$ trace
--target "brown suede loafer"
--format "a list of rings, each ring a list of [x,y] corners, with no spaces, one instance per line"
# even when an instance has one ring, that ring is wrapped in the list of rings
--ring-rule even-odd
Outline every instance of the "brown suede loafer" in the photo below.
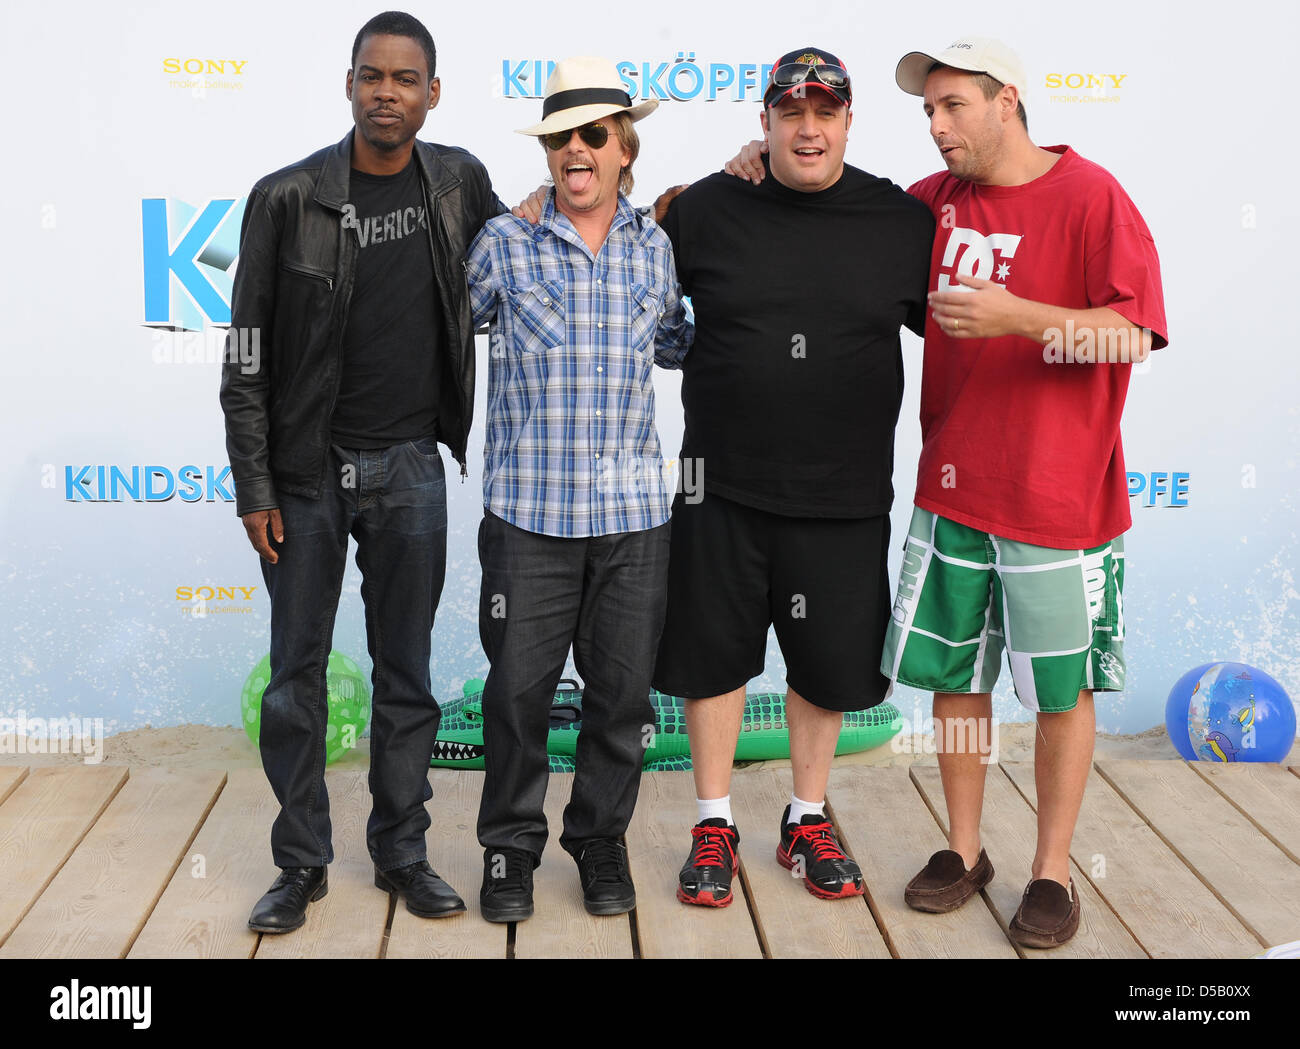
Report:
[[[968,872],[960,854],[951,850],[943,850],[932,855],[925,868],[907,884],[904,895],[905,902],[915,910],[932,913],[946,913],[957,909],[990,882],[995,872],[985,852],[982,848],[975,866]]]
[[[1029,882],[1019,908],[1008,929],[1009,938],[1021,947],[1046,949],[1062,945],[1074,936],[1080,923],[1080,902],[1072,880],[1068,890],[1052,879],[1040,879]]]

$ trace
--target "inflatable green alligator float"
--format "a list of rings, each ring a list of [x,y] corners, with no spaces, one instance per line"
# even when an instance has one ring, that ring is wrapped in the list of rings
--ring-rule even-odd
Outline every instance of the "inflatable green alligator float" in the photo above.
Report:
[[[444,704],[431,765],[437,768],[484,769],[482,694],[484,681],[475,678],[464,685],[462,698]],[[789,758],[789,742],[783,694],[760,693],[747,695],[735,759],[741,761]],[[653,728],[647,733],[646,770],[687,770],[691,766],[683,700],[653,690],[649,697],[656,716]],[[573,772],[574,756],[582,718],[582,689],[576,682],[563,680],[553,702],[547,745],[551,772]],[[901,730],[901,715],[891,704],[884,703],[866,711],[845,713],[836,755],[863,751],[884,744]]]

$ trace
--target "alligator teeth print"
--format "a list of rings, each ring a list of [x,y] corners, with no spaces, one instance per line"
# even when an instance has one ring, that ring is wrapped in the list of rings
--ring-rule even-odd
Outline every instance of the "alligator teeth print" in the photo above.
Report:
[[[435,744],[432,759],[439,761],[466,761],[482,757],[483,751],[482,746],[459,743],[439,739]]]

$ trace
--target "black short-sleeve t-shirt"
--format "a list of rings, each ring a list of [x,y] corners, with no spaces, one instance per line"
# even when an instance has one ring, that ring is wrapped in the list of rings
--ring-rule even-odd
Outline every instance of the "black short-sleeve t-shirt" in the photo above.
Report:
[[[431,243],[420,176],[414,159],[396,175],[380,176],[351,170],[349,195],[359,246],[355,278],[343,340],[340,386],[331,421],[331,441],[347,447],[378,448],[436,434],[438,393],[446,339],[434,276]]]
[[[929,209],[893,183],[847,165],[839,181],[823,191],[807,193],[787,188],[771,175],[757,185],[720,173],[695,183],[675,200],[663,223],[673,245],[682,291],[692,299],[696,327],[694,344],[683,365],[684,441],[681,456],[697,460],[704,491],[785,516],[863,518],[888,512],[891,506],[894,433],[904,387],[899,327],[922,333],[934,222]]]

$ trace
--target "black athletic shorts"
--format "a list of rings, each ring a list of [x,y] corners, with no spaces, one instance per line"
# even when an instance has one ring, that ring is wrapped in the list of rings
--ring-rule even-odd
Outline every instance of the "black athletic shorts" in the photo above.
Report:
[[[667,612],[653,682],[660,692],[688,699],[713,697],[739,689],[764,671],[769,624],[773,625],[786,665],[786,684],[809,702],[828,710],[857,711],[878,705],[888,693],[889,681],[880,671],[881,654],[891,606],[888,579],[889,515],[851,519],[789,517],[764,511],[707,493],[699,503],[687,503],[679,492],[672,514]]]

